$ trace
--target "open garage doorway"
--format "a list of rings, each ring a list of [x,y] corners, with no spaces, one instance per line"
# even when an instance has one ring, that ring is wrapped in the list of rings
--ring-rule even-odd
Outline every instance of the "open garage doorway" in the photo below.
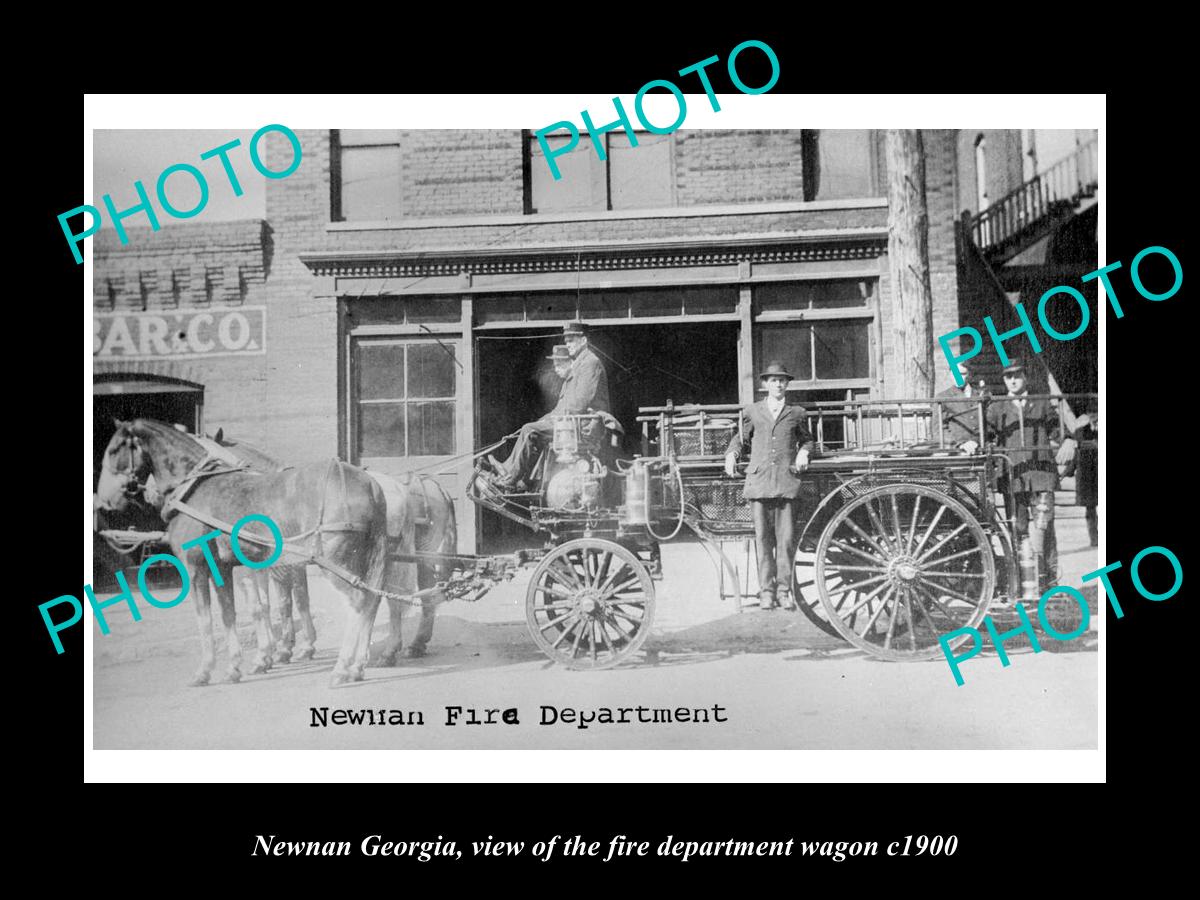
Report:
[[[589,343],[606,367],[612,412],[626,430],[626,450],[640,453],[640,427],[636,420],[638,407],[693,403],[738,403],[737,348],[738,322],[709,322],[697,323],[642,324],[638,323],[589,327]],[[475,335],[478,366],[477,415],[477,444],[486,445],[547,413],[557,401],[560,383],[548,358],[554,345],[562,342],[561,328],[543,327],[533,330],[489,330]],[[518,524],[484,510],[481,524],[480,553],[501,553],[529,545],[534,536]]]

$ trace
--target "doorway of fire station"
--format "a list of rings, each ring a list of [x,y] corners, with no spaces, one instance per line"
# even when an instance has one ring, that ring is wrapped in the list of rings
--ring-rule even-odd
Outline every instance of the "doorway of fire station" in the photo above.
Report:
[[[138,418],[149,418],[173,425],[181,425],[194,434],[202,428],[203,386],[178,379],[140,374],[135,376],[123,375],[98,375],[93,384],[93,491],[98,485],[104,453],[117,428],[116,420],[127,421]],[[158,512],[149,506],[134,503],[121,512],[94,510],[94,530],[162,531],[165,526]],[[114,551],[98,538],[95,542],[95,584],[106,583],[116,570],[135,565],[140,561]]]
[[[638,407],[660,406],[671,400],[677,405],[689,403],[738,403],[737,348],[738,322],[707,322],[692,324],[627,324],[589,326],[589,343],[606,367],[612,412],[626,430],[626,450],[640,453],[641,426],[636,420]],[[562,327],[548,324],[535,330],[490,330],[476,333],[477,385],[477,446],[486,445],[544,415],[557,401],[560,384],[549,359],[554,345],[562,343]],[[530,545],[530,533],[524,527],[485,510],[482,514],[479,553],[504,553]],[[496,452],[499,459],[506,458],[508,447]]]

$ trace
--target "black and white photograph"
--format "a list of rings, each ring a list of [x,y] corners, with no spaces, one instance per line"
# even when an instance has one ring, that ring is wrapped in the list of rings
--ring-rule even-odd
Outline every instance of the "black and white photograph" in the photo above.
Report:
[[[70,245],[85,258],[91,293],[92,592],[79,627],[88,630],[94,750],[1096,750],[1100,743],[1099,622],[1106,600],[1092,574],[1101,567],[1100,368],[1100,257],[1103,115],[1042,101],[1026,128],[870,128],[870,109],[830,119],[776,96],[722,96],[721,113],[689,89],[686,124],[661,134],[677,110],[670,92],[646,96],[647,119],[593,103],[591,131],[562,96],[526,97],[517,112],[490,113],[510,126],[449,127],[389,103],[323,104],[294,120],[267,109],[258,125],[221,128],[207,109],[200,128],[116,127],[94,120],[90,196],[101,226]],[[1147,258],[1146,283],[1169,281],[1169,265]],[[95,220],[68,219],[76,237]]]

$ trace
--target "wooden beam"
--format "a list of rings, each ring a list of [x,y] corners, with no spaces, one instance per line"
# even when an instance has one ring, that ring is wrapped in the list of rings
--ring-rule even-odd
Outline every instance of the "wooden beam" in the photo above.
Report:
[[[474,299],[469,295],[463,295],[462,300],[461,328],[462,334],[460,360],[462,366],[459,375],[456,409],[456,452],[461,454],[476,446],[477,414],[475,401],[477,384],[474,331]],[[459,552],[476,553],[481,511],[475,504],[465,499],[465,490],[475,461],[468,456],[462,459],[458,465],[456,497],[463,498],[464,508],[460,517]]]
[[[898,383],[891,386],[893,392],[903,396],[932,397],[934,388],[933,365],[932,296],[929,267],[928,238],[929,229],[925,181],[925,156],[921,133],[917,130],[889,130],[887,134],[889,221],[888,257],[890,266],[893,317],[891,330]]]
[[[752,288],[748,285],[742,285],[739,294],[738,315],[740,324],[737,349],[738,355],[738,397],[741,404],[748,405],[753,403],[755,385],[753,355],[753,333]],[[749,262],[743,262],[740,267],[739,275],[746,279],[751,278],[751,267]]]

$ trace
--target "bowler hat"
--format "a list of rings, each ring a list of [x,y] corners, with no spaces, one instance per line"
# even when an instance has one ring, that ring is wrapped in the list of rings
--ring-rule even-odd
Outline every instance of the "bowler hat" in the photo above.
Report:
[[[563,332],[564,336],[584,336],[586,333],[583,323],[575,321],[566,323],[563,328]]]
[[[783,363],[778,360],[772,360],[760,374],[760,379],[765,379],[772,376],[785,376],[789,381],[793,380],[793,376],[789,373]]]
[[[1025,367],[1023,361],[1020,357],[1011,357],[1009,364],[1004,367],[1003,372],[1005,374],[1025,373]]]
[[[570,362],[571,360],[569,349],[566,345],[554,345],[552,355],[546,358],[559,362]]]

